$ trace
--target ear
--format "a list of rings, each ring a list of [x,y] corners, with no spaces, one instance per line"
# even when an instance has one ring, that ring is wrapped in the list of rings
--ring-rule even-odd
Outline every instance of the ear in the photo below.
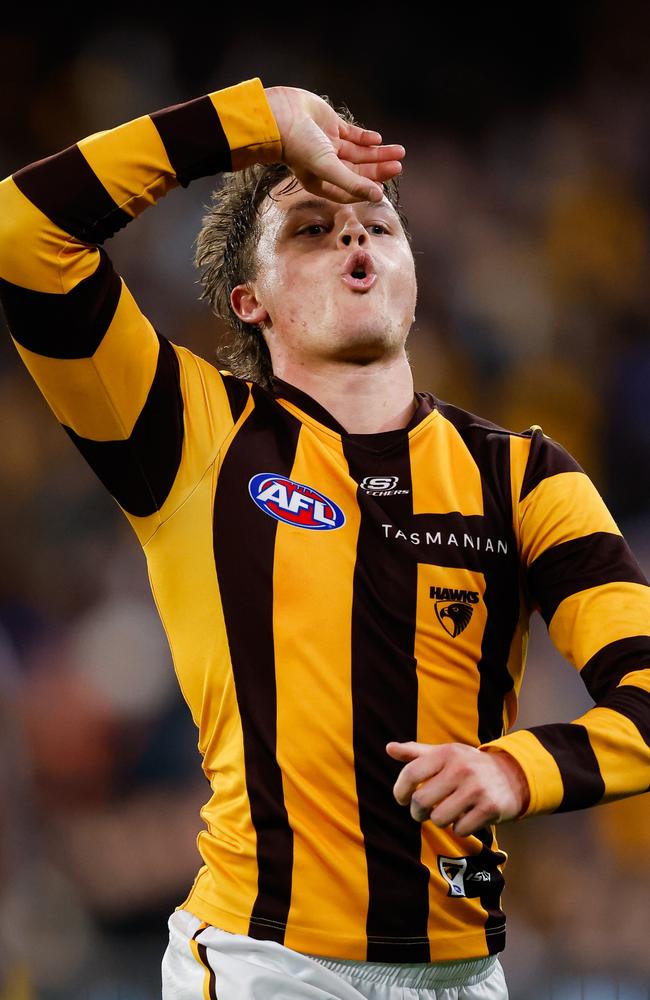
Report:
[[[270,318],[268,312],[257,299],[253,291],[248,284],[241,284],[236,286],[231,292],[230,299],[232,307],[237,316],[243,321],[254,325],[258,325]]]

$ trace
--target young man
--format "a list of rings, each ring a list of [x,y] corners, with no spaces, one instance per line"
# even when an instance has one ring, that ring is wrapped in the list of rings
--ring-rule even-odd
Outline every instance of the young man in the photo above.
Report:
[[[650,701],[650,587],[592,483],[569,454],[536,427],[516,434],[414,388],[405,348],[417,295],[414,262],[394,183],[404,151],[345,121],[323,99],[296,88],[263,88],[258,77],[92,135],[1,182],[0,293],[16,348],[67,433],[124,511],[145,552],[152,589],[170,644],[179,681],[198,730],[204,770],[213,790],[197,842],[204,862],[187,897],[169,918],[170,942],[162,963],[165,1000],[206,997],[389,998],[408,986],[420,997],[499,998],[508,996],[497,955],[504,948],[503,865],[492,824],[517,817],[583,807],[643,791],[650,783],[648,708]],[[152,327],[113,268],[102,242],[174,187],[219,171],[231,171],[198,237],[206,297],[231,319],[237,375],[220,372]],[[552,639],[577,668],[598,705],[578,720],[503,735],[514,721],[525,656],[528,616],[536,606],[547,620]]]

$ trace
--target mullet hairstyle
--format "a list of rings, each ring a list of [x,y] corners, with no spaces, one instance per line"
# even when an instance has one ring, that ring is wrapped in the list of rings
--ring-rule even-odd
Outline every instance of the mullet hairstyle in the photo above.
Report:
[[[264,324],[246,323],[237,316],[231,306],[230,295],[235,286],[254,280],[257,275],[256,249],[263,229],[259,208],[275,186],[285,178],[289,181],[277,194],[284,194],[299,186],[298,180],[284,162],[268,164],[255,164],[239,171],[224,173],[222,184],[213,191],[195,243],[194,265],[201,271],[199,283],[204,287],[198,299],[207,299],[212,311],[226,324],[226,337],[217,350],[218,363],[237,377],[255,382],[268,389],[271,385],[272,366],[270,353],[263,334]],[[399,175],[383,183],[384,192],[397,213],[408,241],[412,241],[407,218],[400,204]],[[359,125],[347,107],[335,109],[343,121]],[[331,100],[325,95],[320,96],[333,107]]]

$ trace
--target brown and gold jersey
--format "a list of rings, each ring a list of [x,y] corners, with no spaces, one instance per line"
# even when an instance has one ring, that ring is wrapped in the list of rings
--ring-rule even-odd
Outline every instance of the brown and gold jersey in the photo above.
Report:
[[[529,814],[580,808],[649,788],[650,587],[591,481],[566,451],[536,427],[516,434],[424,392],[407,428],[374,434],[349,434],[316,400],[276,377],[270,391],[220,371],[152,326],[116,272],[102,243],[168,192],[199,177],[281,158],[280,134],[258,77],[95,134],[15,172],[0,183],[0,294],[15,346],[61,425],[126,515],[145,553],[152,590],[169,642],[179,683],[198,730],[198,744],[213,794],[200,813],[206,825],[197,838],[204,864],[183,904],[202,919],[233,932],[274,940],[299,951],[372,961],[429,962],[482,956],[504,948],[504,917],[500,904],[505,858],[491,828],[467,837],[414,820],[391,792],[401,766],[384,749],[390,740],[502,747],[519,759],[531,787]],[[523,671],[529,614],[537,606],[554,641],[582,676],[597,705],[577,721],[510,733]]]

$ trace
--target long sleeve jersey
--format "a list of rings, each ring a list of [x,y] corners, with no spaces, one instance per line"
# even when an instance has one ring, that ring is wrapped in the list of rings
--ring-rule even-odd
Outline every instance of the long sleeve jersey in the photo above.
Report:
[[[370,961],[427,962],[478,957],[500,951],[506,942],[501,898],[505,857],[490,826],[469,837],[413,820],[391,791],[402,765],[385,753],[389,740],[463,744],[510,752],[523,768],[531,790],[527,815],[581,808],[647,790],[650,783],[650,586],[596,488],[571,455],[537,426],[515,433],[423,391],[408,427],[374,434],[350,434],[316,399],[275,376],[269,389],[219,370],[152,325],[111,263],[103,243],[175,187],[205,176],[281,159],[281,135],[258,77],[96,133],[11,174],[0,183],[0,295],[15,346],[59,422],[127,517],[145,554],[152,592],[169,641],[179,685],[197,728],[203,769],[212,789],[196,842],[203,862],[183,905],[209,924],[309,953]],[[596,705],[575,721],[511,732],[525,661],[529,615],[539,608],[555,644],[580,673]]]

